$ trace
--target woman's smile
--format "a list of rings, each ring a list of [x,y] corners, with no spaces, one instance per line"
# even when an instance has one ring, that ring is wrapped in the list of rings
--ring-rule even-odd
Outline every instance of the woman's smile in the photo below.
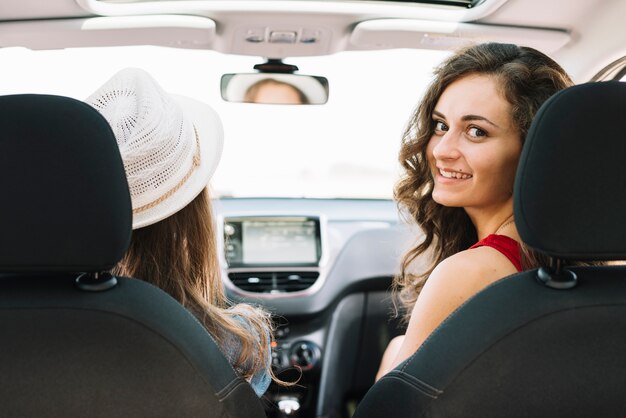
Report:
[[[464,180],[471,179],[473,176],[469,174],[454,170],[441,168],[437,168],[439,176],[443,177],[444,180]],[[438,179],[438,181],[442,181],[440,180]]]

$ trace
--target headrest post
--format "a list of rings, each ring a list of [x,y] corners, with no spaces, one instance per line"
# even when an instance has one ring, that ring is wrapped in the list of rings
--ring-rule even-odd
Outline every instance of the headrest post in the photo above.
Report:
[[[555,257],[550,257],[550,267],[541,267],[537,272],[537,278],[539,282],[551,288],[561,290],[571,289],[577,285],[577,277],[575,273],[563,267],[563,260]]]
[[[76,285],[80,290],[94,292],[106,291],[116,286],[118,282],[115,276],[113,276],[108,270],[103,272],[83,273],[75,280]]]

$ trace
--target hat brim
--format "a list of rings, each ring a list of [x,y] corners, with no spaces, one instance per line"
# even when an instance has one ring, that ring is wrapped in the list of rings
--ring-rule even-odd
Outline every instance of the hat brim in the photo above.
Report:
[[[200,165],[193,172],[186,182],[179,189],[166,199],[149,209],[133,215],[133,230],[154,224],[174,214],[189,204],[208,184],[217,167],[222,153],[224,136],[222,123],[216,112],[208,105],[185,96],[171,95],[176,102],[182,109],[186,117],[190,118],[197,132],[200,146]]]

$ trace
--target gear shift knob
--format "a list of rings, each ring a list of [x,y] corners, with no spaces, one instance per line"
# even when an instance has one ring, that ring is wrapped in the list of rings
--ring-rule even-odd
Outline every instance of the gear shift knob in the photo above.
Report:
[[[287,417],[292,416],[296,416],[298,411],[300,407],[300,402],[295,398],[284,398],[279,400],[277,404],[280,411]]]

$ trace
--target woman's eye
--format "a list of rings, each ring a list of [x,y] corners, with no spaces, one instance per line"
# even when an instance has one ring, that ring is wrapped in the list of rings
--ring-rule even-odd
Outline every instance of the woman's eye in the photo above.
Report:
[[[444,132],[448,131],[448,127],[444,122],[440,121],[435,121],[435,123],[434,130],[437,132]]]
[[[487,134],[485,131],[479,128],[475,127],[471,127],[470,129],[469,127],[468,134],[469,136],[474,138],[478,138],[486,136]]]

